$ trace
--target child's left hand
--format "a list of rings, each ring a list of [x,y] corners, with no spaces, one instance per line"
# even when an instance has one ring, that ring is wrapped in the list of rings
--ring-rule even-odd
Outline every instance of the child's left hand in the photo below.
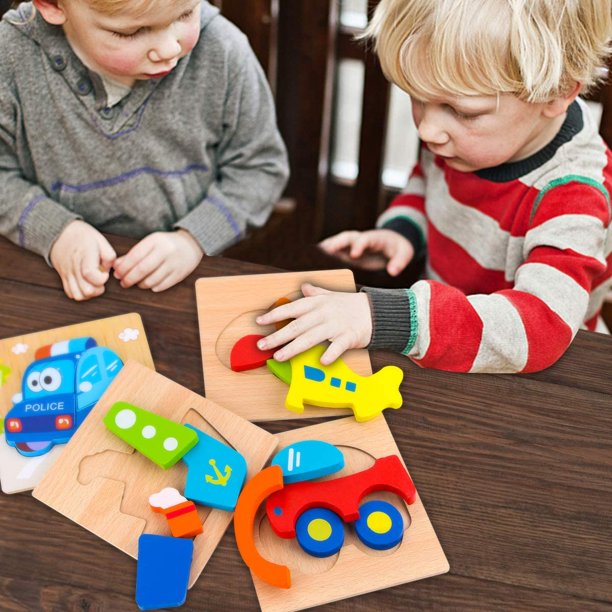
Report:
[[[199,244],[190,233],[182,229],[174,231],[152,233],[141,240],[126,254],[116,259],[114,266],[114,276],[119,280],[122,287],[127,288],[137,284],[140,289],[150,289],[155,292],[161,292],[173,286],[188,276],[196,267],[201,260],[204,254]]]
[[[327,340],[331,343],[320,359],[321,364],[329,365],[349,349],[366,347],[370,341],[372,333],[372,317],[368,296],[364,293],[353,293],[333,292],[306,283],[301,288],[304,298],[282,305],[263,315],[257,317],[256,322],[261,325],[268,325],[288,319],[294,319],[282,328],[258,342],[258,347],[263,350],[287,344],[273,355],[277,361],[285,361],[310,348]]]

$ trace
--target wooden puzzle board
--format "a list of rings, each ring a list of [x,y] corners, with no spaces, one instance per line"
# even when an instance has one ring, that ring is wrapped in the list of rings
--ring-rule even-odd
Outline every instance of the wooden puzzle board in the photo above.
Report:
[[[99,345],[108,347],[117,353],[124,363],[128,360],[134,360],[154,370],[153,361],[140,315],[135,312],[103,319],[91,321],[49,330],[42,331],[0,340],[0,423],[13,405],[11,398],[21,390],[22,376],[27,366],[34,361],[34,356],[37,349],[46,345],[71,339],[90,336],[94,338]],[[64,450],[66,444],[56,445],[48,453],[35,457],[25,457],[6,443],[3,433],[0,437],[0,479],[3,493],[14,493],[33,489]],[[6,368],[10,369],[8,376]]]
[[[278,443],[275,437],[227,410],[135,362],[129,362],[113,382],[47,475],[33,492],[33,496],[136,559],[138,539],[142,533],[171,535],[165,517],[150,510],[148,497],[166,487],[173,487],[183,492],[187,466],[181,461],[168,470],[163,470],[106,429],[101,420],[115,402],[124,401],[159,414],[177,422],[192,424],[242,453],[248,464],[248,479],[261,469]],[[203,523],[203,534],[195,538],[189,586],[193,585],[214,551],[232,518],[232,513],[198,506],[198,513]]]
[[[275,330],[273,326],[260,326],[255,323],[255,318],[269,309],[276,300],[282,297],[293,299],[301,297],[300,286],[306,281],[330,290],[347,291],[356,291],[352,271],[344,269],[321,271],[203,278],[196,281],[196,294],[206,397],[217,402],[250,421],[276,420],[353,414],[349,409],[331,409],[306,406],[304,412],[299,414],[286,409],[284,402],[288,387],[274,376],[265,366],[254,370],[239,372],[231,371],[229,357],[233,344],[240,338],[249,334],[267,335]],[[349,351],[343,355],[343,361],[360,376],[370,375],[372,371],[368,352],[364,349]]]
[[[267,519],[262,505],[256,518],[255,543],[261,555],[268,560],[288,566],[291,572],[292,586],[288,589],[275,588],[253,575],[254,583],[262,612],[284,612],[303,609],[441,574],[449,571],[449,564],[418,494],[414,504],[407,506],[404,501],[391,494],[378,492],[365,497],[364,501],[370,499],[382,499],[394,504],[402,514],[405,524],[410,523],[400,544],[389,551],[378,551],[368,548],[359,541],[349,525],[345,525],[345,544],[338,554],[327,558],[315,558],[303,552],[295,539],[282,539],[274,534]],[[357,423],[352,417],[294,430],[278,434],[279,444],[277,451],[300,440],[323,440],[339,447],[345,455],[345,466],[343,470],[322,480],[337,478],[366,469],[372,465],[374,459],[393,454],[401,456],[383,416],[366,423]]]

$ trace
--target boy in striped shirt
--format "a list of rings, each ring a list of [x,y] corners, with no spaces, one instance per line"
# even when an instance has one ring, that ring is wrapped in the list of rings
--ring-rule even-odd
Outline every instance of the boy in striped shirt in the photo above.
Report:
[[[258,318],[262,325],[293,317],[294,321],[263,340],[261,349],[284,345],[274,356],[283,361],[321,341],[331,341],[320,362],[328,364],[349,348],[385,348],[399,351],[425,367],[464,372],[526,372],[544,369],[561,357],[580,328],[603,330],[599,316],[603,299],[612,284],[612,246],[610,202],[612,183],[612,155],[598,134],[596,125],[578,94],[595,83],[610,49],[612,26],[610,0],[488,0],[382,0],[368,29],[386,76],[409,93],[422,146],[418,162],[405,189],[378,220],[376,230],[340,233],[320,243],[324,251],[358,260],[369,251],[383,255],[387,272],[397,276],[414,258],[427,253],[426,277],[407,289],[364,289],[358,294],[333,293],[306,284],[303,298]]]

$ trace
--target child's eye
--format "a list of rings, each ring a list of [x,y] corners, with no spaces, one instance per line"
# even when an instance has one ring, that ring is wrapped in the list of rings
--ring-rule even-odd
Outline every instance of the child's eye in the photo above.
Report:
[[[462,120],[468,121],[473,120],[479,117],[481,113],[473,114],[467,114],[460,111],[452,107],[449,107],[453,114],[458,118]]]
[[[180,20],[186,20],[190,18],[193,14],[194,13],[194,9],[190,9],[192,10],[187,11],[180,16],[179,19]]]
[[[139,29],[131,33],[125,33],[114,31],[111,32],[113,36],[124,39],[131,39],[136,37],[140,34],[144,32],[144,28],[139,28]]]

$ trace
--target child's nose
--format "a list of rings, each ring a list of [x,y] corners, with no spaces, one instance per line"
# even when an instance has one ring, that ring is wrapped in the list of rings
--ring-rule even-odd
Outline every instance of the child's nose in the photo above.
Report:
[[[423,114],[417,126],[419,137],[423,142],[442,145],[449,141],[449,135],[445,130],[439,118],[436,114],[431,111],[423,113]]]
[[[153,62],[162,62],[171,60],[177,57],[180,53],[182,48],[177,38],[171,35],[166,35],[157,40],[155,46],[151,48],[148,54],[148,59]]]

